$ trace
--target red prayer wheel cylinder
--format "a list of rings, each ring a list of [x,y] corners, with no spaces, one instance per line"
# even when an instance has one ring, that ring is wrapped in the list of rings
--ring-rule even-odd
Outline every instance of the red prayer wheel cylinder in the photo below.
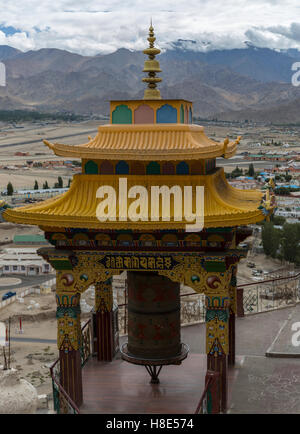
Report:
[[[129,354],[137,358],[148,359],[166,359],[174,357],[180,354],[181,350],[180,333],[180,284],[175,282],[170,281],[167,277],[158,275],[157,273],[145,272],[128,272],[128,344],[127,346]]]

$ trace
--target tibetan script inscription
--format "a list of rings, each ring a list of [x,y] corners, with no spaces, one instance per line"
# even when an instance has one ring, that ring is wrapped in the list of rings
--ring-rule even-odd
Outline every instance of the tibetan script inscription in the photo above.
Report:
[[[118,255],[107,255],[99,261],[105,268],[110,269],[138,270],[166,270],[171,269],[179,263],[173,259],[172,256],[134,256]]]

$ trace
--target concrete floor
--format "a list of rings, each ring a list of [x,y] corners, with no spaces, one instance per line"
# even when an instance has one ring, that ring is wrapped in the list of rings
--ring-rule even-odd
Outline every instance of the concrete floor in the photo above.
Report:
[[[255,414],[300,413],[300,358],[282,358],[266,357],[266,352],[276,344],[276,350],[280,352],[280,345],[286,352],[286,347],[290,347],[290,351],[295,351],[289,343],[291,338],[290,326],[284,327],[292,318],[296,320],[298,315],[300,322],[300,304],[299,306],[251,315],[236,319],[236,348],[237,362],[234,369],[235,373],[231,375],[230,395],[228,412],[236,414],[246,413]],[[200,324],[181,328],[182,342],[189,345],[191,354],[205,354],[205,324]],[[127,341],[126,337],[122,337],[121,342]]]

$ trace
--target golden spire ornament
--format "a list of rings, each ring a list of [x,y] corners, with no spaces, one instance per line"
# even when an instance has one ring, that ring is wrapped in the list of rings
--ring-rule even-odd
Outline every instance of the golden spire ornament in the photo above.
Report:
[[[156,77],[156,73],[161,72],[159,62],[154,57],[162,51],[154,47],[154,43],[156,39],[154,36],[154,29],[152,25],[152,19],[149,29],[149,36],[147,39],[149,42],[149,47],[142,52],[148,56],[149,60],[145,60],[144,64],[144,68],[143,72],[148,72],[148,77],[142,79],[142,81],[148,83],[148,87],[144,90],[144,99],[149,100],[157,99],[161,99],[160,91],[157,88],[157,83],[162,82],[162,78]]]

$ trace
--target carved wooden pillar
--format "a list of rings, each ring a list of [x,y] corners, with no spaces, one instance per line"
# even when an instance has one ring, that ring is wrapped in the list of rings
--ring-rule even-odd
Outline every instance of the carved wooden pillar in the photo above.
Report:
[[[81,356],[81,334],[80,311],[80,293],[62,292],[58,289],[56,293],[57,310],[56,314],[58,330],[57,337],[57,343],[59,351],[60,363],[60,375],[61,385],[77,406],[81,405],[83,400],[82,387]]]
[[[113,303],[112,278],[107,280],[107,281],[99,283],[95,285],[95,302],[96,324],[96,347],[97,357],[99,361],[112,361],[115,351],[115,335],[114,326]]]
[[[236,265],[232,267],[232,274],[230,282],[229,291],[230,298],[229,321],[229,348],[228,361],[229,365],[235,365],[235,319],[237,308],[237,296],[236,291],[237,291],[236,287],[237,281],[236,277],[237,269]]]
[[[230,300],[228,295],[226,296],[217,292],[214,294],[210,294],[206,296],[206,341],[207,363],[207,369],[213,371],[219,372],[220,376],[220,391],[221,411],[225,412],[227,407],[228,373],[228,362],[229,340],[229,310]]]

